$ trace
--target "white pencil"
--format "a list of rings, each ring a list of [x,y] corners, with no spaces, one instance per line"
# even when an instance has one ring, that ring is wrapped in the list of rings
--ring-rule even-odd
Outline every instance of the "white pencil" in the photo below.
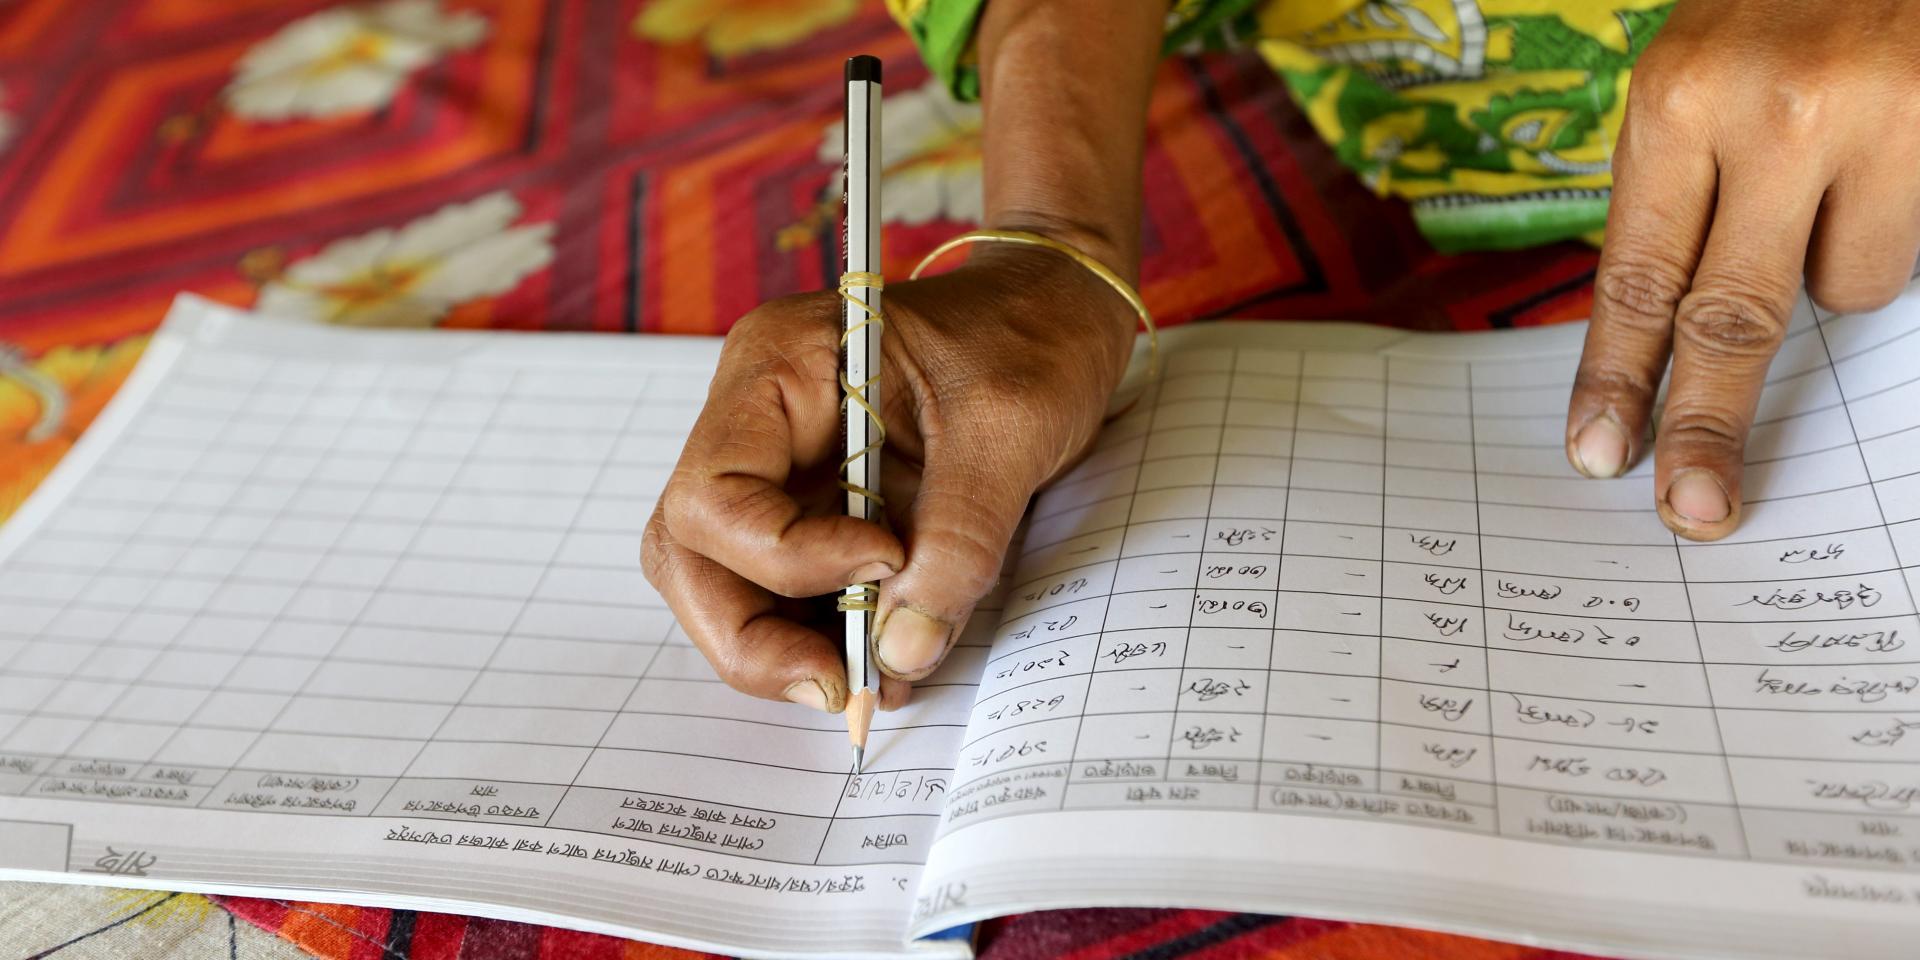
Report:
[[[850,57],[845,66],[846,95],[845,110],[845,273],[878,275],[881,271],[880,172],[875,166],[881,155],[881,62],[873,56]],[[847,588],[847,597],[856,608],[846,611],[844,640],[850,694],[846,711],[856,773],[863,769],[865,746],[879,694],[879,676],[870,650],[869,635],[875,614],[870,587],[855,585]],[[880,520],[877,500],[852,488],[878,493],[880,482],[878,436],[866,408],[850,401],[845,407],[847,514],[871,521]],[[846,382],[864,393],[868,409],[880,410],[881,325],[869,322],[871,314],[852,301],[843,304],[844,356]],[[878,315],[882,303],[879,286],[843,282],[843,291]]]

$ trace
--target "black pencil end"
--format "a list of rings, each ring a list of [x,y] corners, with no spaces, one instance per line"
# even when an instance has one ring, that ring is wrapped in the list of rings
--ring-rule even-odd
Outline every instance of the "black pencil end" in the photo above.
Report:
[[[878,58],[870,55],[858,55],[847,59],[845,67],[845,80],[850,83],[860,81],[878,83],[882,82],[882,63]]]

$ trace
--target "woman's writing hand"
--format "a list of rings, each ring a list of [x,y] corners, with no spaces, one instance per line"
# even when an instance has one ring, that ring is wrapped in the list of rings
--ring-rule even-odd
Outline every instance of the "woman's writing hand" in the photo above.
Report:
[[[963,268],[934,278],[891,285],[885,290],[884,363],[880,391],[887,432],[880,477],[891,529],[846,517],[838,471],[843,457],[839,343],[842,300],[828,292],[770,302],[742,319],[729,336],[707,402],[647,529],[642,557],[645,571],[693,641],[730,685],[755,696],[790,699],[837,713],[848,697],[836,615],[821,597],[857,581],[881,581],[876,652],[883,673],[897,681],[915,681],[934,669],[999,575],[1004,554],[1034,490],[1085,452],[1096,434],[1133,342],[1131,310],[1092,274],[1059,254],[983,246]],[[889,682],[882,701],[898,706],[908,687]]]
[[[1681,0],[1634,70],[1623,134],[1615,152],[1615,187],[1590,328],[1569,411],[1566,454],[1581,472],[1604,478],[1621,474],[1639,457],[1662,375],[1671,356],[1670,393],[1655,429],[1655,486],[1659,515],[1674,532],[1697,541],[1723,538],[1739,524],[1744,450],[1768,365],[1782,343],[1803,276],[1812,298],[1830,310],[1848,312],[1882,307],[1904,289],[1920,251],[1920,180],[1913,163],[1920,144],[1920,5],[1892,2],[1834,3],[1829,0]]]

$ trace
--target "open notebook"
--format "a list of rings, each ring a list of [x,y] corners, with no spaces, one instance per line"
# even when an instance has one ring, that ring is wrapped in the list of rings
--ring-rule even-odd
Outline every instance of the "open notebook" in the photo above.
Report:
[[[753,955],[965,955],[965,940],[932,935],[993,914],[1072,905],[1190,905],[1399,922],[1644,957],[1910,957],[1920,920],[1920,634],[1908,561],[1920,550],[1920,298],[1868,317],[1799,317],[1773,371],[1751,447],[1746,526],[1723,544],[1678,543],[1653,517],[1647,466],[1616,482],[1574,480],[1561,457],[1562,419],[1580,328],[1448,337],[1310,324],[1205,325],[1168,334],[1166,372],[1069,478],[1037,501],[1015,570],[946,666],[903,711],[881,716],[864,776],[850,776],[840,719],[734,695],[716,681],[636,570],[639,532],[703,396],[718,344],[683,339],[338,330],[275,323],[183,299],[112,406],[0,535],[0,876],[382,903],[532,920]]]

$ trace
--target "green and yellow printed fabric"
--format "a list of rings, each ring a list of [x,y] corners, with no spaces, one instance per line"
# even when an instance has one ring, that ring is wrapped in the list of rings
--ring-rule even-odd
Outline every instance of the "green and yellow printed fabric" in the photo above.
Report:
[[[1422,231],[1441,250],[1515,248],[1574,238],[1600,243],[1611,182],[1609,157],[1620,128],[1633,63],[1666,19],[1673,0],[1174,0],[1169,11],[1166,50],[1171,53],[1222,46],[1253,46],[1277,70],[1295,99],[1340,158],[1378,192],[1409,200]],[[974,27],[986,0],[886,0],[893,15],[910,31],[930,68],[962,98],[976,98],[980,87],[971,49]]]

